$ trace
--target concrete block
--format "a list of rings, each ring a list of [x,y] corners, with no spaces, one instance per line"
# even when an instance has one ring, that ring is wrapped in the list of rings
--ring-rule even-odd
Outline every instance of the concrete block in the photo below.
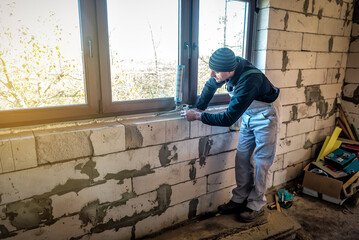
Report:
[[[286,168],[289,166],[297,165],[298,163],[302,163],[305,161],[310,159],[311,157],[311,148],[306,149],[302,148],[304,149],[300,149],[286,153],[284,154],[284,158],[283,167]]]
[[[357,117],[359,110],[359,105],[352,102],[347,101],[343,100],[342,101],[342,106],[345,112],[349,114],[349,116],[354,122],[355,126],[359,126],[359,122],[357,121]]]
[[[198,214],[202,214],[212,212],[216,212],[218,207],[219,206],[226,203],[231,199],[233,186],[227,188],[225,188],[218,191],[212,192],[202,196],[197,199],[199,199],[199,203],[197,211]]]
[[[296,106],[290,105],[286,105],[288,106],[284,106],[282,107],[283,111],[283,114],[282,112],[281,118],[282,122],[287,122],[292,120],[294,116],[293,108],[294,106],[296,110]]]
[[[94,157],[93,160],[96,165],[96,169],[99,175],[99,176],[95,178],[96,181],[105,179],[107,175],[108,176],[113,175],[113,176],[118,175],[118,176],[125,175],[126,171],[135,171],[137,170],[140,175],[140,173],[144,174],[150,170],[150,168],[161,166],[158,156],[161,148],[160,144],[159,146],[156,146],[127,151],[118,153],[110,154],[104,156]]]
[[[284,105],[300,103],[302,103],[306,101],[305,94],[305,89],[303,88],[283,88],[285,89],[281,89],[280,96],[279,94],[281,104]]]
[[[353,2],[347,2],[345,3],[344,3],[341,9],[340,19],[341,17],[341,19],[352,20],[353,18],[354,7],[353,6]]]
[[[192,121],[194,122],[190,122],[190,138],[202,137],[203,136],[211,135],[212,130],[210,125],[207,125],[203,123],[200,121]]]
[[[235,150],[238,144],[239,131],[233,131],[228,133],[212,136],[211,137],[209,141],[212,141],[210,148],[209,154],[216,154],[221,153],[227,151]],[[202,141],[204,145],[207,142],[203,141]],[[201,145],[201,141],[200,139],[200,143]]]
[[[336,68],[332,69],[328,69],[327,79],[327,83],[333,83],[331,84],[339,83],[343,83],[345,77],[346,82],[349,82],[348,77],[348,71],[346,74],[346,69],[344,68]]]
[[[262,44],[262,48],[258,48],[260,49],[277,50],[301,50],[302,40],[303,33],[283,31],[273,30],[261,30],[265,32],[267,31],[268,37],[266,44],[268,45],[266,45]]]
[[[49,130],[51,131],[34,131],[37,144],[37,148],[38,158],[39,164],[53,163],[61,161],[79,158],[93,155],[93,149],[92,144],[89,137],[90,135],[90,129],[67,129],[63,131]]]
[[[217,134],[226,133],[230,132],[230,131],[229,127],[213,126],[212,127],[211,134],[214,135],[212,134]],[[241,122],[241,118],[236,122],[238,122],[238,126],[240,126]]]
[[[12,150],[11,143],[9,139],[5,138],[5,139],[0,140],[0,161],[2,168],[2,172],[10,172],[15,170],[15,165],[14,163]]]
[[[287,20],[288,16],[289,16],[287,11],[278,9],[270,8],[269,9],[269,14],[268,27],[269,29],[286,30],[288,24]]]
[[[319,20],[318,33],[319,34],[330,35],[343,36],[344,34],[344,20],[340,19],[324,17],[323,18]]]
[[[298,70],[289,70],[285,71],[279,70],[267,70],[266,73],[266,75],[271,82],[277,87],[282,88],[295,87],[297,86],[298,76]]]
[[[346,71],[345,75],[345,79],[346,83],[359,83],[359,68],[354,68],[356,69],[351,68],[347,68]]]
[[[328,51],[329,49],[329,42],[331,38],[331,36],[320,35],[314,34],[304,34],[303,37],[303,44],[302,49],[306,51]]]
[[[301,103],[303,104],[298,104],[296,110],[295,108],[297,119],[310,118],[316,116],[318,112],[317,108],[315,104],[313,104],[309,106],[305,103]]]
[[[279,139],[280,137],[280,139],[284,139],[286,136],[286,131],[287,133],[286,127],[287,129],[287,124],[281,124],[280,133]]]
[[[344,31],[343,36],[348,37],[352,36],[351,35],[352,27],[353,23],[352,21],[348,21],[344,20],[345,24],[344,22]]]
[[[277,51],[269,50],[267,51],[266,52],[265,59],[265,63],[264,61],[265,66],[264,68],[269,70],[274,69],[282,69],[283,61],[283,51]],[[260,66],[262,66],[261,64]]]
[[[35,139],[32,133],[31,134],[25,133],[21,134],[12,135],[10,140],[12,149],[12,153],[16,170],[19,170],[33,167],[37,166],[37,157],[35,145]]]
[[[78,193],[72,192],[61,195],[54,195],[50,197],[52,204],[52,214],[55,219],[59,218],[63,216],[70,215],[80,212],[85,206],[92,202],[98,201],[98,204],[100,204],[118,201],[124,198],[123,194],[131,192],[131,179],[124,179],[122,185],[115,180],[110,180],[104,183],[88,187],[81,190]]]
[[[341,67],[342,58],[342,54],[340,53],[317,53],[317,57],[315,66],[317,67],[315,68],[336,68]]]
[[[305,69],[301,71],[301,85],[303,86],[314,85],[318,85],[325,84],[327,81],[327,69]]]
[[[318,29],[318,23],[320,23],[320,22],[317,16],[307,15],[303,13],[300,13],[292,12],[289,14],[287,31],[299,32],[308,33],[317,33]]]
[[[266,178],[266,187],[267,189],[272,187],[273,186],[273,182],[274,174],[273,172],[269,171]]]
[[[179,204],[168,208],[165,212],[160,215],[156,215],[148,217],[136,223],[135,228],[135,237],[138,238],[144,237],[144,236],[155,233],[165,228],[184,221],[188,219],[189,202],[184,202],[186,203]]]
[[[116,205],[112,206],[108,208],[105,216],[104,217],[103,222],[116,221],[118,221],[126,217],[130,217],[136,214],[138,214],[142,212],[148,212],[154,208],[158,206],[157,197],[157,192],[155,191],[149,193],[132,198],[127,201],[126,200],[126,204]]]
[[[209,175],[208,178],[208,192],[212,192],[217,190],[231,186],[236,184],[235,177],[235,171],[234,169],[230,169],[225,171]]]
[[[24,231],[18,231],[16,236],[8,238],[12,240],[35,239],[41,240],[52,239],[68,239],[80,237],[85,234],[89,234],[92,226],[89,223],[86,227],[80,219],[79,215],[75,215],[64,218],[60,219],[51,225],[45,225],[38,228],[33,229]]]
[[[347,52],[349,48],[350,41],[350,37],[342,37],[337,36],[333,37],[333,42],[332,51],[335,52]]]
[[[353,36],[354,37],[359,36],[359,24],[357,23],[353,23],[352,28],[351,36]]]
[[[164,121],[156,121],[142,122],[138,122],[134,123],[134,126],[138,129],[138,133],[142,136],[142,147],[154,145],[161,144],[166,142],[166,131],[163,130],[166,129],[166,124],[167,120],[162,120]]]
[[[0,187],[2,195],[1,194],[0,204],[5,204],[33,197],[39,195],[46,195],[50,196],[56,194],[64,194],[68,192],[77,192],[84,188],[89,186],[91,181],[86,171],[81,173],[82,169],[75,167],[81,165],[83,166],[91,160],[86,158],[73,161],[39,167],[10,173],[0,174]]]
[[[317,130],[307,133],[305,139],[306,137],[306,142],[309,142],[313,144],[321,143],[325,140],[326,136],[331,136],[332,134],[332,128],[330,127],[326,128],[325,128],[318,130]]]
[[[97,128],[91,129],[90,134],[90,139],[92,143],[94,154],[95,155],[100,155],[117,152],[125,150],[125,127],[122,125],[113,125],[115,126],[110,126],[99,128]]]
[[[98,233],[93,233],[90,235],[86,235],[79,240],[102,240],[107,239],[126,240],[131,239],[132,235],[132,226],[128,227],[121,228],[116,231],[115,229],[111,230],[106,230],[102,232]]]
[[[347,67],[350,68],[359,68],[359,53],[349,53],[348,56],[347,63]]]
[[[218,172],[232,168],[234,168],[235,164],[235,160],[236,150],[232,151],[209,156],[204,160],[199,159],[196,163],[195,167],[196,169],[196,178],[201,177]]]
[[[359,39],[356,39],[350,43],[349,52],[356,53],[358,53],[359,51]]]
[[[334,18],[340,18],[341,16],[342,8],[336,1],[320,0],[316,0],[314,6],[313,4],[314,10],[314,14],[319,15],[319,14],[322,16]]]
[[[273,185],[273,186],[277,186],[285,183],[296,178],[302,174],[303,169],[303,165],[304,164],[300,163],[299,164],[288,167],[282,170],[281,170],[274,172]]]
[[[340,83],[336,84],[330,84],[322,85],[320,86],[321,94],[322,95],[324,99],[330,99],[338,97],[340,97],[341,93],[342,84]]]
[[[179,118],[177,119],[169,119],[166,121],[165,138],[165,142],[170,142],[177,141],[185,139],[188,139],[190,135],[190,123],[184,119],[183,118]]]
[[[172,185],[191,180],[190,177],[191,165],[187,162],[183,162],[181,163],[175,164],[160,168],[154,169],[152,173],[143,176],[133,177],[133,191],[138,195],[152,191],[158,188],[160,185],[165,184]]]
[[[310,118],[304,118],[306,119],[301,119],[297,121],[293,121],[288,123],[287,126],[287,135],[288,137],[301,134],[315,130],[314,129],[315,122],[314,120],[316,119]]]
[[[349,121],[355,125],[357,129],[358,133],[359,131],[358,127],[359,125],[359,114],[351,114],[349,117]]]
[[[318,53],[310,52],[287,52],[287,56],[288,60],[285,69],[303,69],[314,68],[315,66],[315,62],[317,54]]]
[[[305,134],[300,134],[302,135],[291,136],[293,137],[288,137],[282,140],[280,140],[277,146],[277,150],[276,153],[277,155],[292,151],[299,149],[302,149],[305,143]]]
[[[346,68],[347,67],[348,53],[342,53],[341,67],[340,65],[341,68]]]
[[[351,98],[355,97],[355,92],[357,88],[358,90],[359,84],[357,83],[353,83],[355,84],[347,84],[344,86],[343,87],[343,96],[346,97]]]
[[[170,204],[172,206],[192,199],[200,197],[202,195],[206,194],[207,188],[207,177],[200,177],[202,178],[198,178],[194,181],[189,181],[172,186],[172,192]]]
[[[329,127],[335,126],[335,117],[337,116],[333,115],[327,118],[324,118],[320,116],[315,117],[315,130],[317,130]]]
[[[271,166],[269,171],[272,172],[273,172],[283,169],[283,167],[284,155],[282,154],[278,155],[277,155],[274,160],[273,164]]]

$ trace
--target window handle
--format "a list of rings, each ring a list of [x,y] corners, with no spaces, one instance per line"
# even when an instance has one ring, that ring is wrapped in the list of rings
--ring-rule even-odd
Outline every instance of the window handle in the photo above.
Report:
[[[91,58],[93,57],[92,48],[92,41],[90,40],[88,40],[89,54]]]

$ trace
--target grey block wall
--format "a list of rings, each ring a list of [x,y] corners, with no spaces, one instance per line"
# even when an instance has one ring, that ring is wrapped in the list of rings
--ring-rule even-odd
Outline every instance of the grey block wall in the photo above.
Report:
[[[359,132],[359,6],[358,1],[354,7],[353,25],[351,34],[351,38],[347,62],[346,75],[343,88],[342,105],[345,112],[346,112],[349,123],[353,124],[357,132]]]
[[[281,139],[278,147],[276,164],[272,167],[273,175],[273,187],[299,176],[304,167],[318,152],[325,137],[332,134],[334,128],[337,111],[336,104],[341,101],[341,94],[346,71],[351,29],[352,25],[353,1],[305,0],[264,0],[259,2],[260,10],[258,20],[255,56],[255,62],[258,67],[263,70],[272,82],[281,89],[280,98],[282,106],[282,116]]]

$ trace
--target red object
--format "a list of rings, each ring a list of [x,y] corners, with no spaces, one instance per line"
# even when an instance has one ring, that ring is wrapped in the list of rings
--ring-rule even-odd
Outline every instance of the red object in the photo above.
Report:
[[[346,144],[342,144],[342,148],[343,147],[350,149],[359,151],[359,146],[352,145]]]
[[[326,167],[330,169],[331,171],[335,172],[338,170],[333,167],[329,165],[323,165]]]

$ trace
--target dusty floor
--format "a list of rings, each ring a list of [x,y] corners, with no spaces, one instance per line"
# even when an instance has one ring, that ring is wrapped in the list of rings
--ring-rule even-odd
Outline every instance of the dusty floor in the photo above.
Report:
[[[283,214],[291,218],[283,221],[283,216],[278,214],[277,210],[272,210],[266,209],[266,214],[253,225],[240,223],[231,215],[223,215],[215,218],[213,214],[210,218],[205,217],[203,220],[198,219],[193,222],[185,224],[180,227],[165,231],[159,236],[153,236],[147,239],[194,239],[227,239],[231,240],[244,239],[294,239],[288,235],[284,238],[269,234],[268,230],[275,230],[281,232],[280,227],[293,227],[292,219],[301,225],[301,229],[297,231],[300,226],[295,228],[296,236],[295,240],[359,240],[359,192],[345,202],[341,206],[309,196],[300,192],[300,178],[286,186],[282,187],[294,195],[294,201],[292,207],[288,209],[282,209]],[[217,225],[221,225],[223,233],[226,237],[214,237],[214,233]],[[272,189],[267,193],[268,202],[274,201],[273,195],[278,189]],[[207,237],[211,235],[212,233],[213,237]],[[276,236],[274,238],[268,236]],[[256,230],[257,232],[250,230]]]
[[[300,185],[301,179],[297,179],[288,186],[282,187],[294,194],[294,203],[291,208],[282,210],[288,215],[295,219],[302,227],[302,229],[297,235],[297,240],[329,240],[333,239],[340,240],[350,240],[359,239],[359,192],[350,198],[347,199],[341,206],[315,198],[300,192]]]

